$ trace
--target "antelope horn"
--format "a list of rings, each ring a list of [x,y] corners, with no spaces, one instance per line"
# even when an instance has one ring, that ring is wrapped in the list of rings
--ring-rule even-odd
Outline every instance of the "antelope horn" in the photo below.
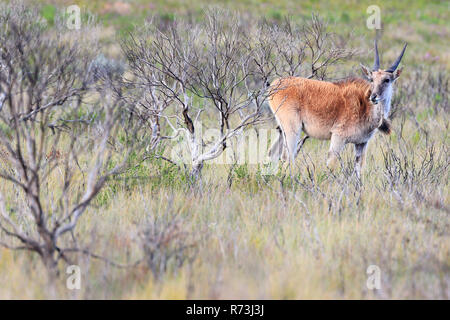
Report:
[[[401,53],[396,60],[386,71],[387,72],[394,72],[397,68],[402,58],[404,53],[407,46],[407,44],[405,44],[403,49]]]
[[[379,70],[380,66],[379,56],[377,44],[377,39],[375,39],[375,55],[374,62],[373,71],[375,71]]]

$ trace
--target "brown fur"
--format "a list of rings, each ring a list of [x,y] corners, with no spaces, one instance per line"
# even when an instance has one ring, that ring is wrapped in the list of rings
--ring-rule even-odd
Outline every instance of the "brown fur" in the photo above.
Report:
[[[390,131],[390,122],[384,118],[383,103],[372,103],[370,99],[372,92],[373,85],[366,80],[357,78],[334,82],[320,81],[297,77],[289,77],[275,80],[270,87],[269,104],[282,131],[285,144],[291,161],[295,158],[300,135],[302,131],[309,137],[327,140],[331,139],[328,164],[337,158],[344,145],[348,143],[355,144],[357,155],[357,161],[362,162],[367,143],[377,129],[386,133]],[[273,149],[278,148],[282,144],[279,140]],[[286,149],[283,156],[286,157]]]
[[[362,79],[347,80],[334,83],[322,81],[291,77],[275,80],[271,86],[272,92],[269,101],[272,110],[285,133],[296,132],[301,128],[309,136],[320,139],[330,139],[332,134],[335,133],[347,138],[349,142],[358,142],[359,136],[372,131],[380,126],[382,118],[379,105],[372,104],[369,99],[370,91],[370,86],[368,82]]]

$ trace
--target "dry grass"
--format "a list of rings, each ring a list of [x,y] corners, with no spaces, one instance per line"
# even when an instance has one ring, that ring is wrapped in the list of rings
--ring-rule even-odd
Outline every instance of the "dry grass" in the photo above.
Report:
[[[318,185],[321,191],[310,191],[289,182],[282,188],[275,179],[267,184],[255,177],[255,169],[249,169],[249,175],[235,181],[230,190],[226,184],[227,171],[225,167],[206,168],[203,193],[186,192],[178,187],[164,186],[155,188],[152,182],[143,182],[130,189],[121,182],[107,204],[89,210],[75,232],[91,250],[120,262],[130,263],[143,256],[136,236],[149,215],[165,215],[169,210],[186,222],[184,228],[200,238],[197,258],[186,264],[177,272],[165,275],[160,281],[156,280],[143,264],[131,269],[118,269],[86,257],[79,257],[83,274],[82,291],[72,292],[66,289],[64,275],[54,295],[59,298],[129,298],[147,299],[224,298],[300,299],[319,298],[434,298],[447,299],[449,294],[449,231],[448,160],[445,129],[449,119],[434,120],[434,128],[429,137],[435,144],[435,151],[433,178],[416,181],[411,187],[405,181],[390,189],[382,152],[391,147],[399,156],[399,146],[395,134],[389,138],[378,135],[370,146],[363,187],[359,189],[342,173],[338,173],[336,180],[326,176]],[[50,293],[46,291],[40,276],[45,270],[39,260],[31,256],[2,249],[0,263],[1,298],[48,298]],[[423,137],[414,142],[416,126],[407,120],[404,130],[405,142],[410,144],[408,158],[418,169],[426,149]],[[320,179],[326,171],[322,154],[326,144],[319,142],[304,147],[316,167],[313,178]],[[378,265],[382,273],[382,290],[369,291],[366,286],[366,268],[373,264]],[[299,158],[300,179],[306,179],[305,168]],[[146,172],[153,172],[151,164],[146,164]],[[351,149],[343,157],[351,157]],[[2,185],[3,192],[8,193]]]
[[[75,234],[83,246],[111,261],[132,267],[120,268],[85,254],[72,255],[82,270],[82,290],[67,290],[66,285],[65,265],[60,261],[61,274],[55,286],[49,286],[44,265],[36,255],[0,248],[0,299],[45,299],[49,298],[76,299],[303,299],[448,299],[450,294],[450,263],[449,130],[448,77],[442,69],[448,68],[448,59],[441,59],[436,67],[432,63],[417,71],[408,65],[398,81],[394,104],[397,108],[393,122],[393,132],[389,137],[379,134],[370,142],[361,187],[352,171],[353,150],[348,145],[343,155],[343,167],[332,174],[326,167],[325,158],[328,142],[308,140],[296,162],[296,179],[291,179],[287,167],[276,175],[264,178],[256,166],[207,165],[204,169],[201,190],[185,185],[186,176],[164,161],[148,160],[128,172],[109,181],[77,225]],[[178,243],[195,244],[195,251],[180,265],[169,262],[169,269],[156,277],[149,267],[139,234],[157,219],[177,219],[176,228],[171,230],[167,246],[160,246],[162,251]],[[378,265],[381,271],[381,290],[368,290],[366,269],[369,265]],[[0,191],[6,199],[20,199],[20,194],[11,184],[1,181]],[[56,169],[43,192],[58,190],[61,179]],[[9,166],[0,154],[0,167]],[[228,179],[231,169],[233,179],[230,188]],[[53,154],[64,155],[64,150],[55,150]],[[164,230],[165,223],[156,225]],[[79,172],[75,179],[83,179]],[[6,236],[0,232],[0,241]]]

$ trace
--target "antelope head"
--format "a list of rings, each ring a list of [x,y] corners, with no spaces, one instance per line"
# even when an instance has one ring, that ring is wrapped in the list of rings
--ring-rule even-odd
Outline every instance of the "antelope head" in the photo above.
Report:
[[[380,62],[377,45],[377,41],[375,39],[375,53],[374,64],[372,70],[362,64],[361,66],[363,73],[367,80],[370,81],[370,94],[369,99],[374,104],[381,102],[384,107],[384,116],[387,117],[390,111],[390,103],[392,95],[393,84],[398,78],[402,72],[401,68],[397,69],[404,54],[407,44],[403,48],[400,54],[392,65],[387,70],[380,69]]]

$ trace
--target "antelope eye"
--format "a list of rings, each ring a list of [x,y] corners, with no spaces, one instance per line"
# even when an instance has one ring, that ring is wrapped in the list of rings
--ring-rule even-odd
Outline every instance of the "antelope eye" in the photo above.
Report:
[[[390,81],[390,79],[388,78],[384,80],[385,83],[389,83]]]
[[[369,82],[373,82],[373,79],[371,78],[370,77]]]

